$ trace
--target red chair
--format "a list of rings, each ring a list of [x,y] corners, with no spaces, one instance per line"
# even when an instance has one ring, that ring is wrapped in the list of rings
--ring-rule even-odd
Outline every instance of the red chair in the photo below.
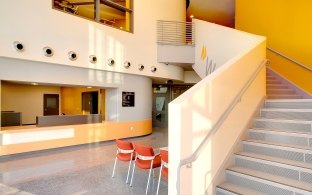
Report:
[[[133,178],[136,165],[138,168],[145,169],[149,169],[149,173],[147,185],[146,189],[146,193],[147,195],[150,179],[151,171],[155,169],[154,168],[160,167],[161,163],[160,155],[159,154],[155,155],[154,152],[153,148],[149,146],[146,146],[138,144],[134,144],[134,146],[136,154],[135,161],[133,169],[131,181],[130,186],[132,186],[133,182]]]
[[[132,160],[134,160],[135,159],[134,150],[132,143],[127,141],[120,140],[116,140],[117,149],[117,153],[116,156],[113,170],[112,177],[114,177],[116,165],[117,163],[117,159],[125,162],[129,161],[129,164],[127,176],[126,183],[128,183],[129,174]]]
[[[158,195],[160,182],[161,178],[162,175],[166,177],[167,179],[168,177],[168,151],[166,150],[160,150],[161,162],[161,166],[159,176],[157,190],[156,195]]]

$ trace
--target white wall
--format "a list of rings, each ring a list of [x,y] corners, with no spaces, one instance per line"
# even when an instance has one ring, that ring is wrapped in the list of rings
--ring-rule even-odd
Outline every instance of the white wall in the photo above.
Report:
[[[200,81],[201,79],[195,71],[184,71],[184,82],[187,83],[196,83]]]
[[[260,66],[265,62],[266,52],[265,37],[258,37],[257,43],[250,45],[248,49],[243,48],[243,50],[236,53],[227,52],[227,46],[225,45],[216,51],[219,56],[226,55],[232,55],[212,74],[206,77],[190,89],[169,104],[169,151],[171,151],[169,160],[170,168],[169,194],[177,194],[176,186],[178,166],[181,160],[185,159],[191,156],[225,111],[244,86]],[[220,128],[210,136],[210,140],[197,160],[192,164],[192,168],[182,167],[181,172],[180,194],[213,194],[211,190],[215,184],[214,182],[225,161],[229,156],[238,140],[248,126],[257,108],[265,96],[265,68],[262,66],[262,70],[245,94],[243,96],[240,102],[236,104],[232,112],[223,122]],[[222,34],[219,35],[218,39],[223,39]],[[236,31],[232,29],[235,38]],[[245,41],[242,36],[240,41]],[[207,48],[209,48],[208,41]]]
[[[52,9],[52,0],[30,0],[26,1],[12,0],[2,0],[0,10],[0,22],[1,26],[0,37],[0,56],[65,65],[96,69],[106,70],[151,76],[183,81],[183,69],[178,66],[161,64],[157,63],[156,24],[156,20],[176,20],[181,21],[185,20],[185,2],[178,0],[156,0],[133,1],[134,5],[134,32],[130,33],[126,32]],[[15,41],[21,41],[25,47],[25,51],[19,53],[14,50],[12,44]],[[54,55],[51,57],[45,57],[42,52],[42,47],[49,46],[54,49]],[[78,53],[78,59],[75,61],[68,60],[67,53],[72,50]],[[98,57],[98,63],[95,65],[89,62],[89,56],[94,54]],[[111,67],[107,65],[107,61],[110,57],[115,59],[116,65]],[[126,60],[131,62],[132,66],[128,69],[123,68],[123,64]],[[137,67],[139,63],[145,65],[145,70],[139,71]],[[150,70],[150,66],[157,66],[157,71],[153,74]]]
[[[194,19],[196,36],[195,37],[195,42],[196,46],[195,51],[195,63],[193,66],[193,68],[201,78],[205,78],[206,68],[206,61],[207,57],[211,60],[212,58],[213,64],[216,63],[216,69],[224,64],[235,56],[240,55],[245,52],[252,47],[258,44],[262,37],[241,31],[236,30],[212,23],[196,19]],[[202,50],[205,46],[207,56],[206,58],[202,59]]]
[[[151,119],[152,107],[152,82],[150,78],[142,76],[126,74],[82,68],[67,66],[62,66],[45,63],[20,60],[8,58],[0,58],[0,76],[1,80],[26,82],[28,83],[33,82],[58,85],[83,86],[90,86],[102,88],[107,88],[106,93],[106,116],[107,120],[118,121],[133,121],[138,120]],[[121,92],[126,91],[135,92],[135,107],[129,108],[121,108]]]
[[[13,111],[22,113],[22,124],[36,124],[36,116],[43,116],[44,111],[43,109],[44,105],[43,96],[45,94],[56,94],[60,95],[60,87],[50,86],[38,86],[19,84],[3,82],[1,88],[2,103],[2,107],[0,107],[2,111]],[[59,106],[60,108],[61,103],[60,101]]]

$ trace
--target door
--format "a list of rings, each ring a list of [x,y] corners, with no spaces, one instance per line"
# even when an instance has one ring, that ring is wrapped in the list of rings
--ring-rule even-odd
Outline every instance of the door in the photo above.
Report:
[[[83,92],[82,95],[82,108],[83,114],[98,114],[98,92],[96,91],[94,92]]]
[[[59,94],[44,94],[44,116],[53,115],[59,115]]]

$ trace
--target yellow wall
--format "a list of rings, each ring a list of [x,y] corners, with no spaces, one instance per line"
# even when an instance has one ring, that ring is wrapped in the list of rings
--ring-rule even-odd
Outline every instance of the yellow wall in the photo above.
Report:
[[[312,9],[312,1],[310,0],[259,0],[236,0],[236,28],[245,31],[261,35],[267,36],[267,43],[268,47],[272,48],[305,65],[312,68],[312,59],[311,55],[312,47],[312,26],[310,25],[312,16],[311,7]],[[312,73],[302,68],[295,67],[296,65],[290,62],[286,62],[280,57],[268,52],[268,57],[271,61],[270,67],[303,89],[312,94]]]
[[[21,84],[5,82],[2,81],[1,92],[1,102],[2,100],[1,109],[3,111],[13,111],[22,113],[22,124],[36,124],[36,116],[43,116],[43,94],[60,94],[60,87],[50,86],[37,86],[26,84]]]
[[[66,87],[62,87],[61,90],[61,111],[67,115],[69,115],[90,114],[83,111],[82,110],[82,93],[85,92],[98,91],[98,98],[99,102],[98,107],[99,113],[103,113],[104,113],[105,116],[105,107],[103,100],[102,102],[103,98],[105,101],[105,97],[101,97],[106,94],[104,92],[100,93],[100,89],[96,88],[92,88]],[[101,112],[101,109],[104,109],[103,112]],[[103,88],[101,91],[104,91]]]

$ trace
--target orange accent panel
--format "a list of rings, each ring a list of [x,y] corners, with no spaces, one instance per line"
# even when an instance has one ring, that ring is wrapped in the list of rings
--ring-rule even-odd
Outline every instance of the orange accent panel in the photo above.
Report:
[[[68,129],[72,128],[74,133],[72,138],[60,139],[49,140],[43,141],[39,141],[24,143],[1,145],[0,148],[0,156],[20,153],[47,149],[63,147],[105,141],[123,138],[135,137],[140,136],[147,135],[152,133],[152,119],[139,121],[117,122],[106,122],[95,124],[89,124],[73,125],[63,126],[43,127],[39,128],[35,127],[30,129],[11,130],[1,131],[0,134],[2,140],[4,134],[12,135],[18,133],[33,132],[38,131],[38,133],[41,131],[57,130]]]

